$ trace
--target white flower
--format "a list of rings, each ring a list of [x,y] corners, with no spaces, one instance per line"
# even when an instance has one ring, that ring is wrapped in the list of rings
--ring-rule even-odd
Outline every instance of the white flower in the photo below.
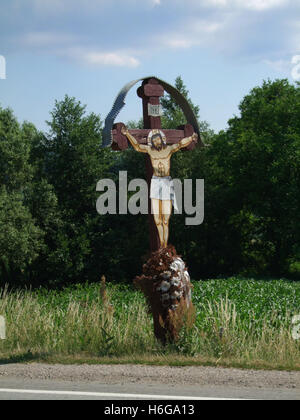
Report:
[[[171,269],[175,271],[180,271],[184,270],[185,266],[185,265],[182,259],[180,258],[178,258],[174,260],[170,266]]]
[[[172,277],[171,284],[172,286],[179,287],[181,284],[181,278],[179,277],[174,277],[173,279]]]
[[[167,292],[170,288],[171,286],[169,282],[165,281],[163,281],[160,286],[161,287],[157,288],[157,291]]]
[[[181,290],[181,292],[175,291],[174,291],[171,296],[171,298],[172,300],[179,299],[181,298],[183,294]]]
[[[190,281],[190,277],[188,272],[185,270],[184,273],[184,277],[188,283]]]

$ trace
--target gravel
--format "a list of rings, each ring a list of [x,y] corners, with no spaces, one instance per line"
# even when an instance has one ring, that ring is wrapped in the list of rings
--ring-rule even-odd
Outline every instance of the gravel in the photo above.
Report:
[[[89,365],[85,364],[81,365],[56,365],[33,363],[28,364],[8,364],[0,366],[0,385],[1,383],[1,378],[16,378],[48,380],[57,380],[74,382],[78,381],[86,383],[96,381],[108,384],[125,384],[132,383],[151,384],[188,385],[225,386],[244,388],[300,389],[300,372],[243,370],[227,368],[203,367],[179,367],[157,366],[133,365]]]

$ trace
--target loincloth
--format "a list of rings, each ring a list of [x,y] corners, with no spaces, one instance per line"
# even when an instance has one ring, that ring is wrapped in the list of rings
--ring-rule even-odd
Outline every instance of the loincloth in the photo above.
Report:
[[[174,183],[171,177],[169,176],[165,177],[161,177],[153,176],[151,181],[150,192],[150,199],[167,200],[172,201],[174,207],[177,211],[176,195],[175,197]]]

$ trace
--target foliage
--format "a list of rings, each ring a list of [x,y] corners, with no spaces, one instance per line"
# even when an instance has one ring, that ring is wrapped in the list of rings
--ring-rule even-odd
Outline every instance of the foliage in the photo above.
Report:
[[[37,257],[42,246],[41,237],[42,239],[42,231],[36,226],[32,217],[28,209],[23,204],[23,195],[17,192],[12,192],[8,194],[5,187],[1,187],[0,192],[0,245],[1,253],[0,257],[1,275],[7,274],[11,279],[13,273],[16,276],[20,275],[20,271],[25,270],[32,262]]]
[[[208,215],[210,223],[212,215],[220,225],[222,217],[224,228],[218,236],[218,240],[223,246],[224,250],[229,249],[239,266],[235,270],[245,269],[254,273],[279,274],[287,273],[290,262],[294,259],[299,259],[300,221],[299,217],[300,211],[300,139],[299,122],[300,100],[300,87],[290,85],[287,80],[269,81],[251,91],[240,104],[241,116],[230,120],[228,130],[217,135],[208,154],[210,170],[207,181],[217,191],[219,204],[223,212],[219,216],[212,207]]]
[[[100,179],[109,178],[115,180],[118,187],[119,171],[128,171],[128,182],[134,178],[145,178],[144,156],[129,149],[122,153],[101,148],[102,118],[94,113],[88,114],[84,105],[67,95],[63,100],[55,102],[50,118],[48,133],[39,132],[29,121],[19,125],[11,109],[0,109],[0,284],[61,286],[79,282],[97,282],[102,274],[117,282],[130,282],[140,271],[148,251],[148,239],[147,216],[117,215],[98,215],[95,206],[98,195],[96,185]],[[299,280],[300,244],[300,83],[291,84],[286,80],[265,81],[246,95],[240,104],[240,115],[229,120],[228,129],[215,135],[205,122],[201,121],[199,107],[193,103],[181,77],[177,77],[174,85],[189,101],[198,119],[203,139],[209,147],[197,148],[192,152],[178,152],[172,158],[172,177],[182,179],[205,179],[205,220],[201,226],[185,226],[185,214],[171,217],[170,241],[188,264],[191,275],[195,278],[203,278],[240,273],[255,275],[292,275]],[[174,128],[186,122],[182,112],[169,95],[162,99],[163,113],[163,128]],[[141,120],[127,122],[129,127],[141,127]]]
[[[43,232],[37,225],[29,209],[26,205],[26,195],[31,184],[33,173],[33,168],[30,162],[30,157],[31,139],[36,133],[35,129],[30,123],[25,123],[21,126],[19,125],[10,109],[4,109],[0,108],[0,276],[10,282],[22,281],[23,273],[38,256],[43,247]]]
[[[0,313],[4,315],[7,321],[7,340],[0,341],[0,358],[4,360],[23,357],[30,354],[31,360],[48,357],[71,356],[71,360],[94,358],[93,361],[119,362],[123,360],[135,363],[138,361],[165,364],[175,363],[190,364],[238,365],[244,367],[266,367],[274,369],[299,369],[299,343],[292,338],[292,317],[299,312],[300,302],[300,284],[282,279],[267,281],[236,277],[194,282],[193,302],[196,309],[196,324],[191,328],[183,330],[178,343],[162,347],[154,338],[152,321],[143,295],[129,286],[107,283],[107,301],[101,299],[101,284],[79,284],[68,287],[61,291],[44,289],[10,292],[0,289]]]
[[[299,127],[300,85],[290,85],[285,79],[273,82],[269,81],[252,90],[240,104],[241,115],[230,120],[228,131],[222,131],[211,139],[210,147],[188,153],[179,155],[173,162],[176,176],[182,174],[184,178],[205,178],[205,220],[201,226],[180,228],[184,223],[184,216],[175,216],[172,220],[171,241],[176,244],[191,268],[193,276],[207,277],[220,273],[231,275],[237,273],[276,275],[288,274],[293,266],[294,275],[300,277],[295,269],[299,260],[300,226],[300,156]]]
[[[35,135],[35,129],[31,124],[25,123],[21,127],[10,109],[4,109],[0,108],[0,185],[4,185],[8,191],[18,190],[18,191],[22,190],[31,179],[32,173],[32,168],[29,161],[31,143],[30,145],[31,138]]]
[[[180,107],[176,102],[171,96],[172,95],[166,94],[161,100],[161,104],[163,109],[162,124],[163,128],[168,129],[175,129],[179,126],[183,125],[187,123],[186,119]],[[186,98],[193,111],[196,118],[200,129],[202,139],[204,143],[208,143],[214,132],[209,128],[209,124],[207,122],[200,119],[200,107],[197,105],[195,105],[189,96],[189,92],[182,79],[181,76],[178,76],[175,81],[174,87]]]

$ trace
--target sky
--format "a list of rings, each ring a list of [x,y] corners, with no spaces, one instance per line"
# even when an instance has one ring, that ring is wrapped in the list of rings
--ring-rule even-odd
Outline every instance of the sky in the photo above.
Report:
[[[35,124],[38,129],[45,130],[56,100],[61,100],[67,94],[87,105],[87,111],[97,113],[104,120],[121,88],[129,81],[154,75],[173,85],[177,76],[181,76],[188,90],[193,103],[200,106],[200,118],[208,122],[211,128],[217,132],[222,129],[226,129],[228,120],[239,113],[238,106],[242,99],[253,88],[268,79],[288,78],[292,83],[300,79],[300,0],[0,0],[0,104],[2,108],[11,107],[20,122],[26,120]],[[125,106],[116,121],[138,120],[142,115],[141,101],[136,94],[136,89],[132,89],[127,98]]]

